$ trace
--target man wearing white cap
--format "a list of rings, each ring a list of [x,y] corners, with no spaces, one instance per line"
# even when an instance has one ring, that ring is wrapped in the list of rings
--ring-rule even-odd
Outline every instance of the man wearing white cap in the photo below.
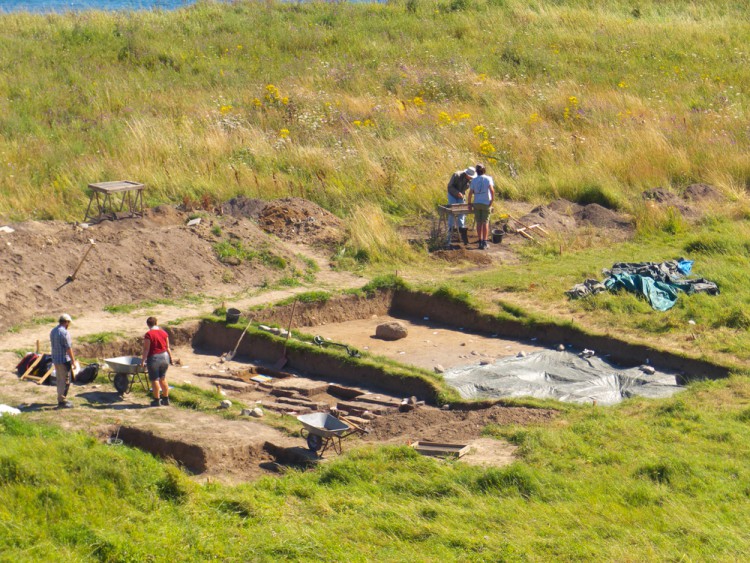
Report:
[[[449,205],[465,203],[465,194],[469,187],[471,180],[477,176],[474,168],[470,167],[464,170],[459,170],[452,174],[447,187]],[[468,231],[465,225],[465,214],[461,214],[456,217],[456,222],[458,226],[461,238],[464,244],[468,244]],[[454,217],[451,213],[448,218],[448,231],[446,243],[450,245],[454,223]]]
[[[72,368],[75,363],[75,359],[72,348],[72,343],[68,328],[72,320],[71,316],[67,314],[62,314],[59,319],[59,324],[51,331],[50,335],[52,358],[55,368],[58,399],[58,408],[72,408],[73,404],[67,400],[67,394],[71,380],[72,374]]]

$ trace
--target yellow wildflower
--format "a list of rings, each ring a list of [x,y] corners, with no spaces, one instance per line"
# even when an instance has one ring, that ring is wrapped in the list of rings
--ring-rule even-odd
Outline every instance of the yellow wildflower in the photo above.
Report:
[[[415,96],[412,101],[413,104],[417,107],[421,107],[425,105],[425,103],[422,98],[423,97],[417,96]]]
[[[222,115],[226,115],[232,111],[233,107],[232,105],[222,105],[219,110]]]
[[[279,132],[279,137],[282,139],[286,139],[288,138],[290,133],[288,129],[284,128],[282,128]]]
[[[485,140],[489,137],[487,130],[482,125],[478,125],[473,128],[474,133],[477,137],[481,139]]]
[[[439,125],[443,125],[444,126],[449,125],[451,124],[452,120],[450,116],[447,112],[442,111],[438,115],[438,121]]]
[[[485,139],[480,143],[479,152],[484,156],[489,156],[495,153],[496,149],[490,142],[489,140]]]

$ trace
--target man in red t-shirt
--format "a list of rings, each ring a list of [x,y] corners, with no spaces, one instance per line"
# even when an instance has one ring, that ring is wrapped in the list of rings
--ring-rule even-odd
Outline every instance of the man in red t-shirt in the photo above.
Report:
[[[169,406],[169,389],[166,379],[166,373],[169,365],[173,365],[168,334],[157,326],[157,318],[149,317],[146,322],[149,329],[145,335],[143,341],[142,364],[146,366],[154,398],[150,406]]]

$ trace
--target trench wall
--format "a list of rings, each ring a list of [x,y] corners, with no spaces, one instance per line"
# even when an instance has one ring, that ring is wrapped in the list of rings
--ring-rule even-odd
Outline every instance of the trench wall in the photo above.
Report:
[[[77,344],[74,340],[74,346],[76,355],[84,358],[106,358],[124,355],[135,355],[140,356],[142,351],[143,336],[141,336],[105,343],[83,343]],[[198,330],[199,322],[191,322],[175,327],[166,326],[162,327],[169,335],[171,346],[176,346],[190,344],[195,333]],[[143,334],[145,334],[147,328],[144,321],[144,327]]]
[[[389,313],[395,316],[418,318],[429,316],[431,320],[468,330],[500,335],[507,338],[527,339],[535,337],[537,342],[549,345],[570,344],[578,348],[591,348],[601,356],[608,355],[613,361],[626,366],[640,365],[647,360],[661,368],[682,372],[686,381],[705,378],[714,379],[728,377],[732,367],[656,349],[647,345],[629,343],[607,335],[590,334],[574,326],[542,322],[526,323],[520,321],[500,319],[492,315],[479,312],[467,305],[429,294],[407,290],[397,290],[393,297]]]
[[[363,361],[349,358],[344,354],[334,354],[306,344],[299,344],[291,341],[286,351],[287,362],[285,367],[293,369],[328,382],[341,383],[382,390],[397,396],[414,396],[433,404],[437,402],[439,394],[438,388],[427,380],[405,372],[400,374],[398,369],[386,369]],[[240,329],[228,327],[221,323],[203,321],[193,339],[193,346],[221,353],[233,350],[242,332]],[[284,345],[282,340],[263,333],[248,333],[239,344],[237,354],[252,360],[273,364],[284,354]]]
[[[248,311],[243,315],[251,321],[266,324],[277,324],[285,328],[292,322],[292,327],[307,327],[332,323],[336,323],[378,315],[386,314],[390,307],[393,296],[393,291],[377,292],[372,298],[360,295],[346,295],[339,297],[333,297],[327,301],[310,303],[298,302],[295,308],[292,304]],[[292,312],[294,308],[294,318],[292,319]]]

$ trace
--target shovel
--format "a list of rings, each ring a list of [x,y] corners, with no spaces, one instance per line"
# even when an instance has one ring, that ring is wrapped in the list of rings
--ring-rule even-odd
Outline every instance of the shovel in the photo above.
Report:
[[[250,325],[249,321],[245,328],[241,334],[234,348],[231,352],[226,353],[222,358],[223,361],[231,361],[234,357],[241,342]]]
[[[282,355],[276,362],[273,367],[274,369],[279,370],[283,368],[286,364],[288,360],[287,356],[286,358],[287,343],[291,333],[291,328],[297,301],[295,298],[292,311],[285,341]]]
[[[76,275],[83,264],[92,248],[94,247],[95,243],[94,239],[89,239],[90,243],[89,247],[87,249],[78,265],[72,274],[66,278],[66,282],[71,282],[75,280]]]

